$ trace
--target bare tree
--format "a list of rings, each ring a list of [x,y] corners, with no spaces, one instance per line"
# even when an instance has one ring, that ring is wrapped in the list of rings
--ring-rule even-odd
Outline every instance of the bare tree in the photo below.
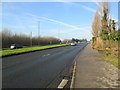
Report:
[[[102,8],[102,21],[101,19],[102,25],[102,31],[103,31],[107,33],[111,32],[108,30],[110,30],[108,25],[110,24],[109,21],[109,17],[110,7],[110,3],[108,2],[102,2],[101,6]],[[107,0],[107,1],[108,1],[109,0]],[[110,22],[111,22],[111,21],[110,20]]]
[[[30,40],[31,37],[32,44],[33,45],[35,46],[39,44],[37,43],[40,42],[40,45],[44,45],[55,44],[59,44],[60,40],[60,39],[53,37],[42,37],[40,38],[36,36],[37,37],[33,36],[35,37],[32,37],[32,39],[31,36],[24,34],[20,33],[22,34],[14,34],[11,32],[9,32],[11,31],[6,29],[1,32],[0,33],[2,36],[2,48],[9,48],[11,44],[17,43],[21,44],[25,46],[30,46]]]
[[[92,24],[92,33],[94,37],[96,37],[100,35],[101,29],[101,15],[99,14],[99,10],[97,10],[95,16],[94,15],[94,20]]]

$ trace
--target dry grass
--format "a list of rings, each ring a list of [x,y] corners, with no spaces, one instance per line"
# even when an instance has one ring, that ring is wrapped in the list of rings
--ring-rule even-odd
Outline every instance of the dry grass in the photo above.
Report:
[[[115,57],[113,57],[105,55],[104,57],[103,55],[104,60],[108,61],[109,62],[114,65],[120,69],[120,67],[119,58]]]
[[[99,50],[97,51],[101,51],[99,52],[103,54],[102,55],[103,59],[109,62],[119,68],[120,68],[120,64],[119,61],[120,63],[119,54],[119,46],[118,46],[120,43],[120,42],[116,41],[112,41],[114,40],[110,41],[104,42],[103,47],[97,47],[97,45],[94,46],[94,49]]]

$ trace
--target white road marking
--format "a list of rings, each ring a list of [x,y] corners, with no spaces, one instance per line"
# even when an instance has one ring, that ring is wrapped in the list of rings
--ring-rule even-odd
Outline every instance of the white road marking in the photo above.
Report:
[[[43,55],[43,58],[45,56],[49,56],[51,54],[45,54],[47,55]]]
[[[51,54],[47,54],[47,56],[49,55]]]
[[[71,81],[70,90],[73,88],[74,81],[75,77],[76,67],[77,65],[75,60],[73,71],[72,80]]]
[[[65,88],[63,87],[67,84],[68,80],[67,79],[63,79],[59,85],[58,88],[60,89]]]

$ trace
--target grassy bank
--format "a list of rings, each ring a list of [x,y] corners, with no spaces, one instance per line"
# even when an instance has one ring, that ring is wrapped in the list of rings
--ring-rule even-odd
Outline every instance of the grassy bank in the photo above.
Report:
[[[116,48],[109,49],[105,50],[107,49],[101,49],[103,48],[99,49],[101,48],[97,49],[98,50],[101,55],[102,53],[102,58],[108,62],[112,64],[118,68],[120,69],[120,65],[118,55],[118,49]]]
[[[16,54],[27,52],[33,51],[46,49],[51,48],[57,47],[66,46],[70,44],[61,44],[59,45],[51,45],[45,46],[31,47],[18,49],[4,50],[0,51],[0,56],[4,56]]]
[[[103,59],[109,62],[115,66],[120,69],[120,66],[119,59],[115,57],[105,56],[107,55],[103,56]]]

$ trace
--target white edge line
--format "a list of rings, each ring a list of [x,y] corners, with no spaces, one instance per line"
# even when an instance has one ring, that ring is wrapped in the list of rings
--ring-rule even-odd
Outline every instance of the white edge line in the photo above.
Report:
[[[75,60],[74,66],[72,78],[71,82],[70,89],[73,88],[74,80],[75,78],[76,66],[77,65]]]
[[[75,77],[76,67],[77,64],[75,60],[80,56],[79,55],[79,52],[78,54],[75,58],[74,61],[75,61],[74,66],[72,77],[71,84],[70,85],[70,89],[74,88],[73,87]],[[63,79],[60,84],[59,84],[57,88],[61,89],[67,84],[68,80],[67,79]],[[82,48],[83,49],[86,45]]]
[[[60,89],[65,88],[63,87],[67,84],[68,80],[67,79],[63,79],[59,85],[58,88]]]
[[[73,71],[72,78],[70,86],[70,90],[73,88],[75,78],[76,66],[77,66],[76,59],[78,59],[78,58],[80,54],[79,52],[78,54],[74,60],[75,61]],[[88,45],[86,45],[86,43],[85,45],[81,50]]]

